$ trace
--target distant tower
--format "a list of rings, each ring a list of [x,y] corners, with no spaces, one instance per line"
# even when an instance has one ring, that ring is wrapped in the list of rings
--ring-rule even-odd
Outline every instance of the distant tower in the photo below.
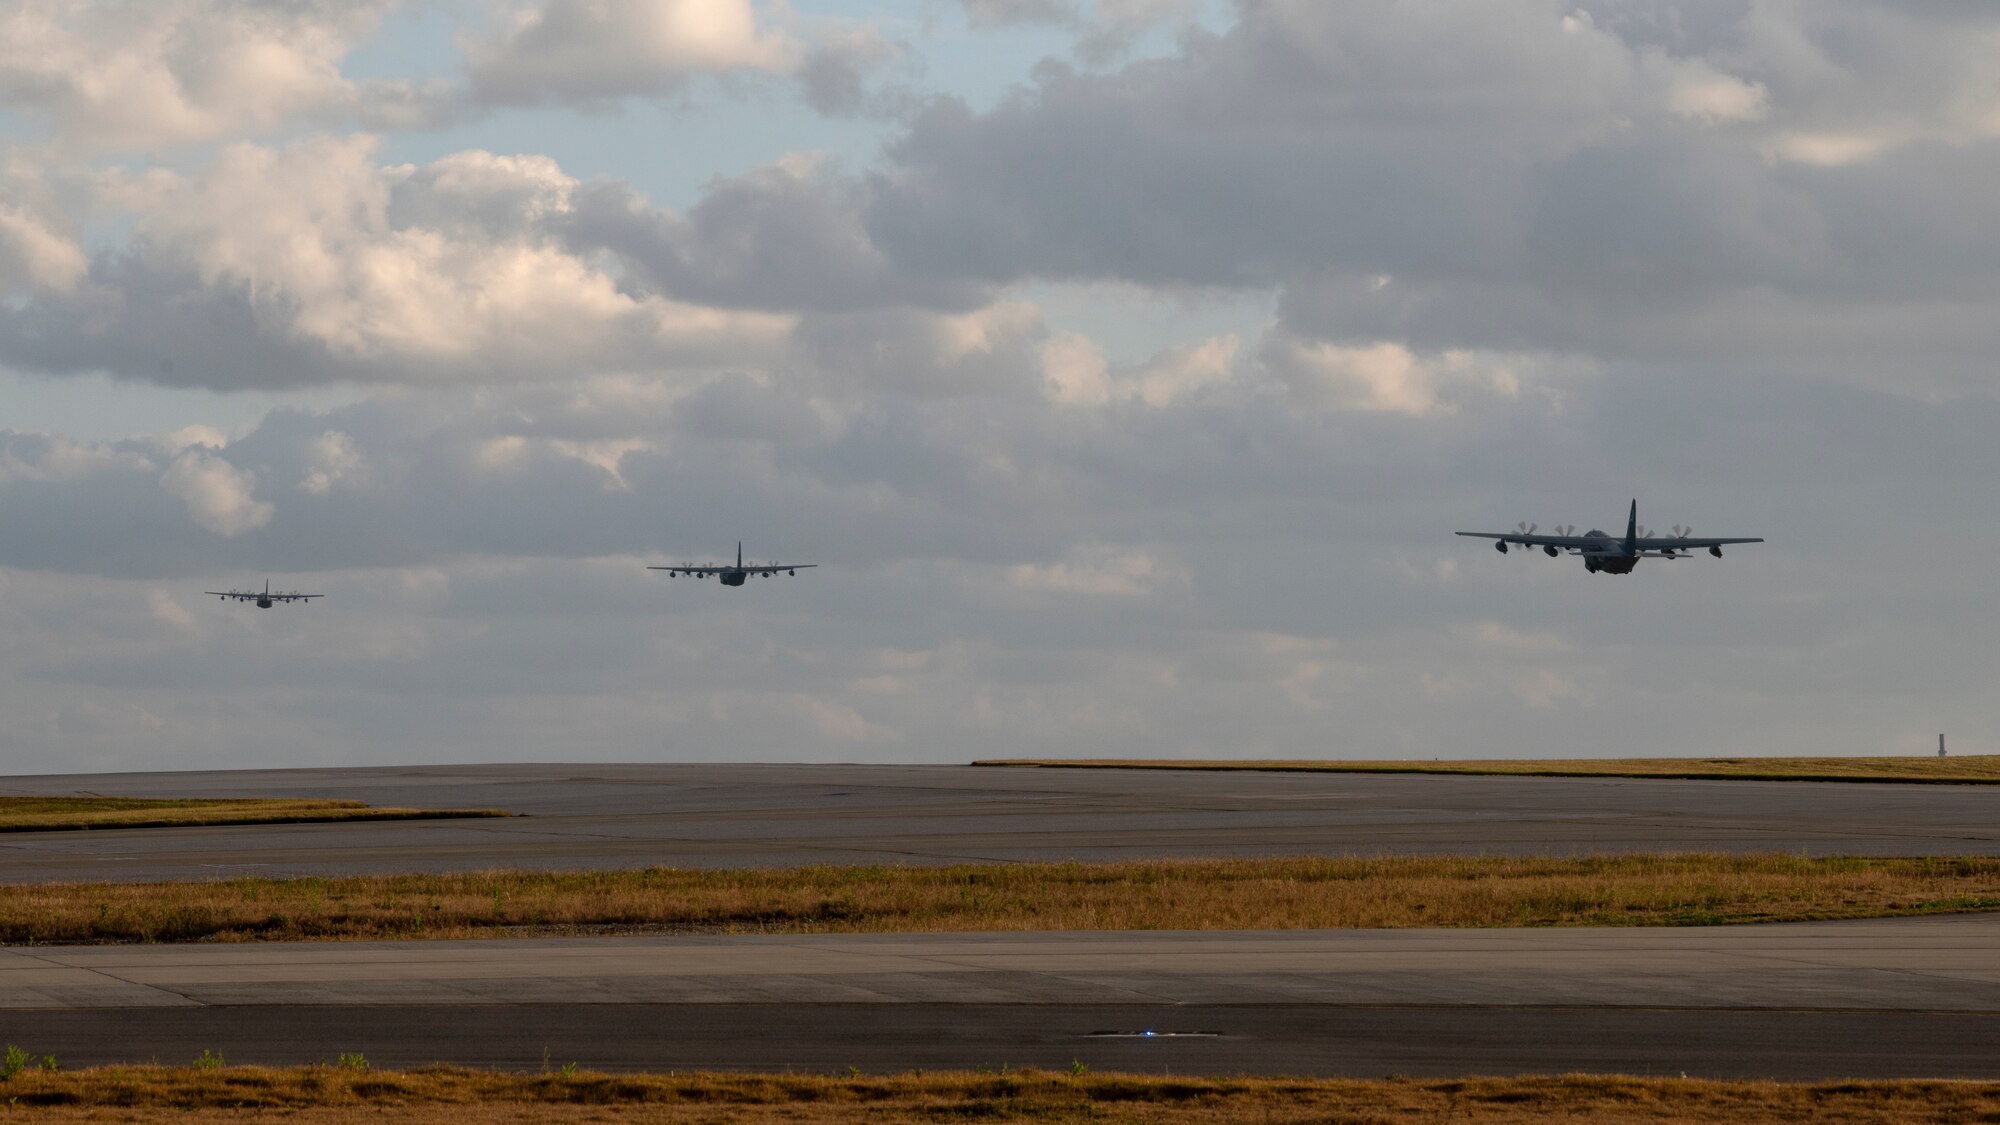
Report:
[[[1938,756],[1942,758],[1946,756],[1945,739],[1945,735],[1941,732],[1939,738]]]

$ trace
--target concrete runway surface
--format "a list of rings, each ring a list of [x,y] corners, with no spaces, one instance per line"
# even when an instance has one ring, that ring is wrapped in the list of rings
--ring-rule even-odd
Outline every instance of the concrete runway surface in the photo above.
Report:
[[[0,881],[206,879],[239,874],[312,875],[405,871],[753,866],[1315,854],[1573,854],[1695,850],[1887,855],[2000,855],[2000,787],[1602,779],[1052,770],[928,766],[636,765],[496,765],[56,776],[0,778],[0,793],[93,793],[132,796],[288,796],[352,798],[378,805],[502,807],[525,815],[511,819],[0,834]]]
[[[206,1046],[237,1062],[299,1063],[360,1051],[381,1066],[443,1061],[532,1069],[549,1060],[609,1068],[895,1069],[1024,1066],[1362,1076],[1587,1071],[1804,1079],[1916,1076],[2000,1077],[2000,917],[1697,929],[616,938],[446,943],[37,948],[0,951],[0,1038],[72,1064],[189,1060]],[[502,820],[0,834],[0,881],[183,879],[408,871],[991,861],[1301,854],[1576,854],[1671,850],[2000,855],[2000,787],[1649,780],[980,769],[949,766],[499,765],[6,778],[0,793],[345,797],[380,805],[503,807],[526,815]]]
[[[15,948],[0,951],[0,1020],[8,1040],[74,1065],[191,1058],[207,1047],[235,1062],[302,1063],[359,1051],[381,1066],[446,1062],[533,1069],[546,1059],[603,1068],[906,1069],[1011,1065],[1213,1073],[1449,1075],[1573,1070],[1798,1079],[1918,1076],[2000,1077],[2000,915],[1718,928],[753,936],[264,945]]]

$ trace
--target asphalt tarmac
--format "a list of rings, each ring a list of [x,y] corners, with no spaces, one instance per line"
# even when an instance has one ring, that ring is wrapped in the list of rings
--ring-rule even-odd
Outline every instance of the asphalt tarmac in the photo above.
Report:
[[[1605,779],[1053,770],[927,766],[789,765],[520,765],[0,777],[0,793],[90,793],[137,796],[289,796],[351,798],[379,805],[506,808],[522,816],[504,819],[0,834],[0,881],[209,879],[241,874],[303,875],[492,869],[613,869],[663,865],[705,867],[1319,854],[1601,854],[1642,851],[1703,851],[1886,855],[2000,855],[2000,787]]]
[[[797,1069],[821,1071],[1088,1065],[1103,1070],[1375,1076],[1582,1071],[1796,1079],[1928,1076],[2000,1078],[2000,916],[1980,916],[1721,928],[666,937],[411,943],[19,948],[0,951],[0,1023],[8,1040],[74,1065],[187,1060],[206,1049],[239,1063],[298,1064],[359,1052],[385,1067],[444,1062],[522,1069],[571,1062],[603,1069]]]
[[[525,1069],[573,1061],[598,1068],[871,1070],[1016,1066],[1369,1076],[1582,1071],[1803,1079],[2000,1074],[2000,916],[1693,929],[621,938],[443,943],[0,949],[0,1039],[75,1064],[188,1060],[207,1047],[235,1062],[300,1063],[358,1051],[384,1067],[442,1061]],[[2000,787],[1855,784],[985,769],[940,766],[502,765],[9,778],[0,793],[346,797],[383,805],[503,807],[524,815],[507,819],[0,834],[0,881],[187,879],[409,871],[992,861],[1302,854],[1598,854],[1655,850],[1897,855],[2000,855]]]

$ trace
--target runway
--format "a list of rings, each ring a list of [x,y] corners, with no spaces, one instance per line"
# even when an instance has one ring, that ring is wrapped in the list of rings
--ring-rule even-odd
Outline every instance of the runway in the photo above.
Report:
[[[624,938],[511,941],[22,948],[0,951],[0,1005],[8,1039],[72,1065],[180,1059],[213,1048],[233,1062],[302,1063],[358,1051],[388,1067],[439,1061],[531,1069],[551,1060],[604,1068],[905,1069],[1088,1065],[1103,1070],[1380,1076],[1585,1070],[1798,1079],[1919,1076],[2000,1077],[2000,916],[1976,916],[1727,928],[999,934]]]
[[[237,1062],[298,1063],[359,1051],[383,1067],[442,1061],[528,1069],[571,1061],[602,1068],[873,1070],[1015,1066],[1364,1076],[1587,1071],[1804,1079],[2000,1075],[2000,916],[1780,926],[1672,929],[612,938],[444,943],[47,948],[0,950],[0,1020],[6,1040],[74,1064],[190,1059],[206,1046]],[[2000,855],[2000,787],[1652,780],[979,769],[947,766],[499,765],[0,778],[0,792],[168,796],[325,796],[387,805],[503,807],[524,815],[509,819],[0,834],[0,881],[181,879],[413,871],[959,862],[1308,854],[1578,854],[1665,851]]]
[[[789,765],[536,765],[528,764],[0,778],[0,792],[167,796],[295,796],[357,799],[378,805],[502,807],[525,815],[509,819],[0,834],[0,881],[208,879],[244,874],[302,875],[521,868],[747,867],[821,863],[934,863],[1310,854],[1596,854],[1642,851],[1705,851],[1888,855],[2000,855],[2000,787],[1605,779],[1042,770],[931,766]]]

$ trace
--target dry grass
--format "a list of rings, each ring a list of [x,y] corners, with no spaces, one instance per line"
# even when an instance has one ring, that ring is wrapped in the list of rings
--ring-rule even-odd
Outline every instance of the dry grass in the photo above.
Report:
[[[1692,855],[1639,855],[1567,859],[1500,857],[1302,858],[915,867],[875,866],[716,871],[657,869],[617,872],[503,872],[142,884],[27,884],[0,887],[0,944],[225,940],[476,938],[600,932],[947,932],[1065,930],[1688,925],[1891,916],[2000,909],[2000,857],[1955,859]]]
[[[302,822],[363,821],[507,816],[512,814],[496,809],[453,809],[375,808],[358,801],[279,798],[227,799],[200,798],[166,799],[83,796],[0,796],[0,832],[265,824]]]
[[[1674,758],[1634,759],[1457,760],[1229,760],[1119,759],[1003,759],[975,761],[975,766],[1220,771],[1243,770],[1294,772],[1407,773],[1589,777],[1643,777],[1706,780],[1753,780],[2000,784],[2000,755],[1970,756]]]
[[[394,1073],[324,1066],[292,1069],[103,1068],[73,1073],[23,1072],[0,1084],[0,1116],[38,1121],[182,1121],[191,1113],[242,1122],[455,1121],[846,1123],[893,1125],[977,1120],[1210,1125],[1256,1123],[1453,1121],[1495,1125],[1560,1119],[1661,1125],[1722,1120],[1750,1124],[2000,1121],[2000,1083],[1948,1081],[1849,1082],[1810,1084],[1577,1076],[1440,1080],[1322,1080],[1049,1074],[1043,1072],[911,1074],[890,1076],[561,1074],[521,1075],[443,1068]]]

